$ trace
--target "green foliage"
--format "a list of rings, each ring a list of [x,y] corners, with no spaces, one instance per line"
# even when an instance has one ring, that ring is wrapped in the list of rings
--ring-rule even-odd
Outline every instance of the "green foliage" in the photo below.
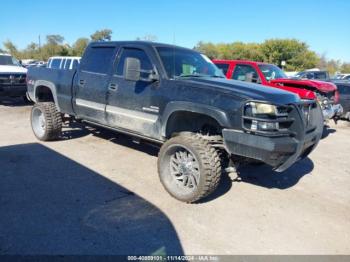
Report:
[[[340,71],[343,73],[350,73],[350,63],[346,63],[342,64]]]
[[[102,29],[104,30],[99,30],[94,33],[90,36],[92,41],[109,41],[111,40],[112,30],[108,29]]]
[[[270,39],[260,44],[256,43],[246,43],[240,42],[215,44],[211,43],[199,42],[195,48],[195,49],[207,54],[210,58],[225,59],[246,60],[261,61],[281,65],[281,61],[286,61],[286,70],[296,71],[315,67],[320,59],[314,51],[310,51],[306,43],[293,39]]]
[[[76,41],[73,45],[71,50],[71,54],[74,56],[82,56],[83,53],[85,49],[89,43],[90,40],[87,38],[80,38],[76,40]]]

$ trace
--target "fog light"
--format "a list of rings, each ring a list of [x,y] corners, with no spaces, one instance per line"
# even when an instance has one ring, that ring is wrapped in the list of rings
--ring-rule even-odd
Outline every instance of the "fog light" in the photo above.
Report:
[[[279,123],[269,122],[258,122],[258,129],[261,130],[271,131],[272,130],[278,130],[279,128]]]
[[[258,127],[258,121],[257,120],[253,120],[251,126],[251,130],[256,131]]]

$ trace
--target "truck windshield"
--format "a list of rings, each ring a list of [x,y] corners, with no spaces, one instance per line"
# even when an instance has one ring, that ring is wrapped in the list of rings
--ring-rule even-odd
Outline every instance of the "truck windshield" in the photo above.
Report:
[[[18,66],[19,66],[19,62],[11,56],[7,55],[0,55],[0,65]]]
[[[169,78],[173,79],[177,78],[196,77],[214,77],[225,78],[222,72],[209,58],[204,55],[194,51],[183,49],[167,47],[156,47],[164,67]]]
[[[265,77],[267,81],[273,80],[275,79],[288,78],[286,74],[278,67],[274,65],[268,64],[262,64],[260,65],[259,66],[260,70],[261,70]]]

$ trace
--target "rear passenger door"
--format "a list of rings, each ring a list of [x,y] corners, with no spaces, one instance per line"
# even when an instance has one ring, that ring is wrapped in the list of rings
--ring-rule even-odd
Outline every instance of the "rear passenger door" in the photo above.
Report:
[[[75,84],[75,111],[78,117],[98,123],[105,124],[106,122],[105,110],[106,106],[106,101],[107,87],[110,80],[111,71],[116,49],[115,46],[103,46],[99,45],[97,46],[91,46],[85,53],[78,71]]]

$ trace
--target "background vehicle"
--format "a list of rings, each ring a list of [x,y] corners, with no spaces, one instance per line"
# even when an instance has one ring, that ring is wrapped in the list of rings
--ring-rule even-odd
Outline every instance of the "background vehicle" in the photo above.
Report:
[[[213,60],[216,65],[221,69],[222,69],[227,78],[237,80],[256,83],[271,87],[282,89],[299,95],[300,99],[308,99],[312,100],[317,99],[321,106],[325,120],[331,119],[342,113],[342,107],[338,104],[339,98],[337,87],[332,83],[313,80],[301,80],[287,77],[283,71],[275,65],[259,62],[240,60]]]
[[[80,62],[81,57],[76,57],[64,56],[58,57],[60,56],[55,56],[57,57],[52,57],[48,59],[47,66],[48,68],[57,69],[73,70],[76,69]]]
[[[31,98],[37,103],[32,109],[31,118],[32,129],[37,138],[44,141],[58,139],[61,133],[62,121],[61,114],[67,114],[87,123],[107,128],[136,137],[162,144],[158,158],[158,170],[160,179],[166,190],[177,199],[187,202],[194,202],[208,195],[217,188],[223,168],[229,172],[235,171],[235,162],[257,160],[268,164],[281,173],[299,159],[307,156],[316,146],[320,139],[323,129],[322,113],[318,104],[314,101],[302,101],[294,94],[253,84],[227,80],[209,58],[193,50],[179,47],[151,42],[132,41],[130,42],[100,42],[92,43],[87,47],[77,70],[56,70],[49,68],[30,68],[28,75],[28,91]]]
[[[337,85],[340,96],[340,100],[339,101],[343,108],[343,113],[341,116],[341,118],[346,119],[350,121],[350,82],[346,81],[342,81],[338,80],[333,82]]]
[[[26,93],[27,89],[26,84],[26,76],[27,70],[20,65],[19,61],[14,58],[8,54],[0,54],[0,97],[8,96],[13,97],[21,97],[26,98]]]
[[[323,81],[330,81],[330,77],[328,71],[314,70],[315,71],[308,70],[307,71],[303,71],[296,74],[295,77],[295,78],[300,79],[320,80]]]
[[[333,80],[350,80],[350,74],[339,74],[335,76]]]

